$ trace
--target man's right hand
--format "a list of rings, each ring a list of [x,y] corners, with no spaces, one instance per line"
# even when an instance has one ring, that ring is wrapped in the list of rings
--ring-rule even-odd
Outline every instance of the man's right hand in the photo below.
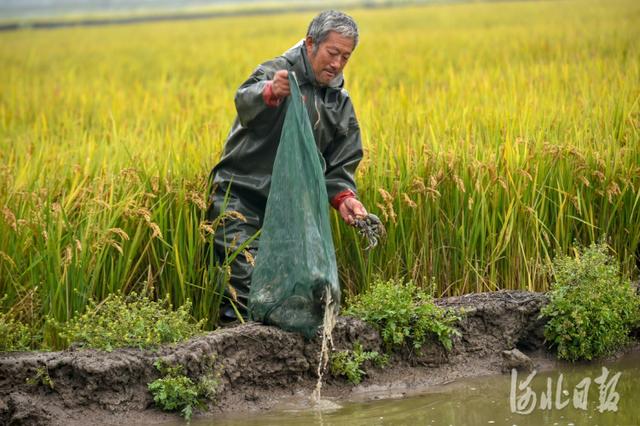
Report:
[[[272,87],[272,94],[278,98],[283,98],[290,95],[290,90],[287,70],[280,70],[275,73],[273,80]]]

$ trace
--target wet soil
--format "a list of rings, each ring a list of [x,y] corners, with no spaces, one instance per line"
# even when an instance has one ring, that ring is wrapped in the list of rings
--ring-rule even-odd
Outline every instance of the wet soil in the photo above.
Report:
[[[121,424],[133,421],[137,424],[153,424],[175,421],[178,416],[155,409],[147,384],[160,376],[153,363],[160,358],[169,364],[181,363],[190,377],[198,377],[208,366],[213,355],[221,372],[218,397],[201,416],[225,413],[267,410],[289,398],[309,398],[315,385],[320,339],[306,340],[299,335],[256,323],[249,323],[218,330],[174,346],[166,346],[153,350],[120,349],[109,353],[92,350],[72,350],[57,352],[0,353],[0,424],[86,424],[89,417],[92,424]],[[542,333],[544,322],[538,318],[540,309],[547,301],[545,294],[514,291],[502,291],[439,299],[437,304],[462,310],[465,315],[458,326],[462,336],[455,338],[452,350],[448,352],[434,340],[418,351],[406,348],[392,354],[389,365],[384,368],[367,368],[368,375],[361,385],[355,387],[341,377],[328,377],[323,387],[323,397],[354,400],[411,394],[430,385],[441,384],[460,378],[494,374],[511,367],[503,352],[517,348],[527,355],[538,370],[552,368],[557,364],[553,355],[544,350]],[[339,317],[333,333],[335,350],[350,349],[355,342],[360,342],[366,350],[382,351],[382,339],[374,328],[355,318]],[[39,372],[48,372],[53,386],[42,383],[28,384]]]

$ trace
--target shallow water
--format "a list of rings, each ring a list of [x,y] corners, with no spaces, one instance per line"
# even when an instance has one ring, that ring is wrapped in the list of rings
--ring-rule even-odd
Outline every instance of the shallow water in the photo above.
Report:
[[[536,373],[533,377],[525,373],[515,375],[503,375],[461,380],[445,385],[430,388],[420,395],[399,399],[388,399],[357,403],[332,400],[343,407],[321,411],[309,409],[306,401],[299,401],[296,408],[288,401],[288,410],[281,407],[272,411],[255,415],[217,417],[205,420],[194,420],[191,424],[195,426],[225,425],[230,426],[267,425],[431,425],[509,425],[528,426],[551,425],[595,425],[604,426],[623,425],[640,426],[640,353],[635,352],[614,362],[594,363],[587,366],[562,366],[559,370]],[[587,392],[581,392],[588,381]],[[546,398],[551,388],[551,399]],[[586,409],[579,408],[586,403]]]

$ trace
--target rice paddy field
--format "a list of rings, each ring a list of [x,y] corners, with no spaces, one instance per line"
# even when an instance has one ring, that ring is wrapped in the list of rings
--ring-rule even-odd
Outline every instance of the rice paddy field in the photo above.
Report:
[[[569,254],[573,247],[606,238],[626,274],[636,275],[634,254],[640,240],[640,5],[634,0],[595,1],[565,1],[444,4],[417,7],[348,10],[360,25],[361,41],[346,69],[346,84],[358,114],[366,152],[357,176],[360,197],[369,210],[384,219],[389,235],[377,248],[365,253],[359,236],[334,216],[334,235],[344,295],[361,293],[375,277],[409,279],[441,296],[501,289],[547,290],[550,284],[549,261],[557,254]],[[0,34],[0,312],[41,332],[47,347],[61,347],[55,328],[45,318],[64,323],[83,310],[91,297],[99,301],[112,293],[145,292],[180,305],[191,299],[193,315],[214,327],[226,266],[206,265],[207,240],[216,224],[203,222],[207,201],[207,175],[218,160],[234,115],[233,93],[258,64],[283,52],[302,38],[314,13],[304,13],[52,30],[20,30]]]

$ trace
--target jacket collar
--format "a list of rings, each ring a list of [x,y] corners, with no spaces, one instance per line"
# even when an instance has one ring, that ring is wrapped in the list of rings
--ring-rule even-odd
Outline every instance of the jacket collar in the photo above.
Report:
[[[316,80],[315,76],[307,55],[305,41],[304,39],[285,52],[281,55],[292,65],[292,70],[296,72],[296,76],[300,85],[307,83],[309,83],[317,87],[321,87]],[[342,72],[337,75],[331,80],[327,87],[328,87],[338,90],[344,86],[344,78]]]

